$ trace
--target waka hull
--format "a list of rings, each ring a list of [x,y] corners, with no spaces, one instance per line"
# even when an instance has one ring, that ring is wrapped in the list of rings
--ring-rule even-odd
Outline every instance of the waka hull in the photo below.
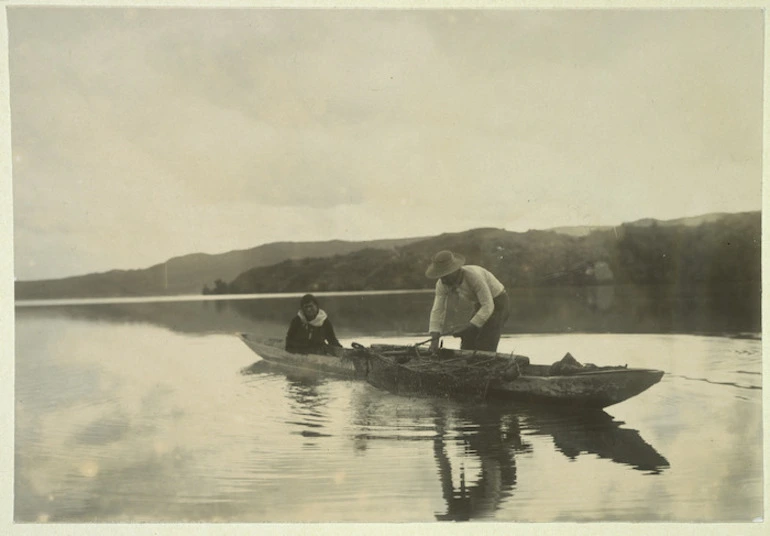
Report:
[[[589,408],[604,408],[618,403],[640,394],[660,381],[665,372],[651,369],[618,369],[593,371],[561,376],[531,376],[524,373],[514,381],[502,383],[492,388],[492,394],[497,397]]]
[[[250,334],[242,333],[238,335],[242,341],[265,361],[277,367],[293,372],[301,372],[307,374],[320,374],[352,379],[356,378],[363,379],[363,372],[356,368],[356,360],[351,350],[345,349],[339,349],[339,355],[299,354],[288,352],[278,345],[282,345],[284,341],[275,341],[273,345]]]
[[[580,408],[600,409],[626,400],[641,393],[660,381],[665,372],[659,370],[618,367],[606,367],[565,375],[550,375],[550,365],[528,364],[528,358],[491,352],[453,350],[441,349],[439,359],[421,354],[408,347],[373,347],[362,352],[367,355],[366,378],[370,384],[396,394],[413,395],[466,396],[527,401]],[[494,370],[489,369],[474,378],[474,370],[492,365],[497,371],[505,369],[505,362],[518,361],[518,374],[516,378],[509,381],[501,379]]]
[[[475,360],[509,360],[515,357],[504,354],[443,349],[441,359],[437,360],[415,351],[414,347],[374,345],[370,348],[338,349],[340,355],[296,354],[287,352],[281,347],[283,341],[263,341],[251,334],[241,333],[239,338],[266,362],[285,371],[314,375],[330,375],[343,378],[365,380],[373,386],[401,395],[455,396],[464,397],[499,398],[582,408],[603,408],[626,400],[641,393],[660,381],[665,372],[659,370],[622,368],[602,369],[568,375],[549,376],[549,365],[528,364],[519,366],[520,374],[514,381],[505,381],[495,378],[476,381],[465,373],[452,375],[441,374],[442,363],[470,364]],[[398,363],[400,356],[410,356],[407,363]]]

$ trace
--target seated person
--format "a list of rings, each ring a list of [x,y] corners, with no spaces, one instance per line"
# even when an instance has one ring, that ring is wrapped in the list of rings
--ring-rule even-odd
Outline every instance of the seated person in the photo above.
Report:
[[[332,324],[325,311],[321,309],[315,297],[311,294],[305,294],[300,301],[300,308],[297,315],[291,321],[286,337],[285,349],[290,352],[299,353],[334,354],[332,347],[342,347],[335,334]]]

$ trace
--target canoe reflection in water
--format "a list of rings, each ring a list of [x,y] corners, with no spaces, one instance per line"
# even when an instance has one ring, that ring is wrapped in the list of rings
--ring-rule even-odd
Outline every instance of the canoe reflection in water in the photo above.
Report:
[[[597,411],[584,413],[564,414],[564,418],[534,418],[528,424],[534,433],[552,436],[556,448],[570,459],[574,459],[582,453],[589,453],[618,463],[627,465],[637,470],[657,474],[669,467],[669,462],[650,445],[642,439],[638,431],[626,428],[621,428],[622,422],[616,420],[604,411]]]
[[[552,406],[498,401],[468,402],[435,397],[407,398],[372,389],[352,390],[351,406],[355,449],[366,450],[368,442],[409,439],[423,442],[432,441],[433,453],[446,510],[435,514],[436,519],[442,521],[460,521],[476,519],[493,519],[503,503],[513,498],[518,484],[516,457],[533,452],[533,443],[522,437],[547,436],[552,439],[555,450],[570,459],[589,454],[651,474],[657,474],[669,467],[668,461],[640,436],[638,431],[628,428],[601,409],[577,411]],[[291,373],[287,376],[282,370],[262,360],[243,370],[244,374],[277,374],[287,377],[287,393],[296,421],[289,423],[299,428],[298,434],[308,438],[327,437],[325,408],[328,398],[321,386],[338,380],[320,378],[314,374]]]
[[[287,382],[286,389],[287,401],[291,404],[290,413],[294,419],[285,422],[296,430],[291,433],[308,438],[321,437],[331,437],[324,430],[325,414],[329,398],[320,388],[328,381],[315,372],[297,371],[286,373],[280,368],[266,361],[259,361],[241,370],[241,374],[273,374],[286,377]]]
[[[659,473],[669,466],[669,462],[650,445],[644,441],[636,430],[621,428],[621,424],[604,411],[572,412],[550,408],[486,404],[482,405],[457,408],[453,415],[442,409],[438,410],[435,420],[437,434],[434,440],[434,451],[447,512],[435,515],[438,520],[459,521],[494,517],[494,513],[505,499],[513,495],[517,482],[515,454],[531,452],[532,446],[521,439],[522,428],[530,435],[550,435],[557,450],[572,460],[584,452],[652,474]],[[447,449],[450,445],[460,453],[453,465]],[[470,475],[467,467],[475,467],[479,468]]]

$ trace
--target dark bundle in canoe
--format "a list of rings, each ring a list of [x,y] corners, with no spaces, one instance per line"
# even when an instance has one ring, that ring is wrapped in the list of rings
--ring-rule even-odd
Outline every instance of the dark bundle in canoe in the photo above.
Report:
[[[519,377],[522,368],[529,364],[528,357],[483,352],[440,350],[436,355],[415,347],[394,346],[386,345],[373,345],[368,348],[357,346],[358,355],[365,359],[367,381],[374,386],[398,394],[440,396],[453,395],[486,398],[488,391],[502,383],[512,381]]]

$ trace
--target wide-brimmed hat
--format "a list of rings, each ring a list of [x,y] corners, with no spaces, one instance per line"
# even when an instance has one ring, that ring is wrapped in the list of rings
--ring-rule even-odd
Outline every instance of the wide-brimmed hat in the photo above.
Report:
[[[464,265],[466,258],[459,254],[456,254],[448,250],[444,250],[437,253],[433,258],[425,273],[426,277],[436,279],[454,272]]]

